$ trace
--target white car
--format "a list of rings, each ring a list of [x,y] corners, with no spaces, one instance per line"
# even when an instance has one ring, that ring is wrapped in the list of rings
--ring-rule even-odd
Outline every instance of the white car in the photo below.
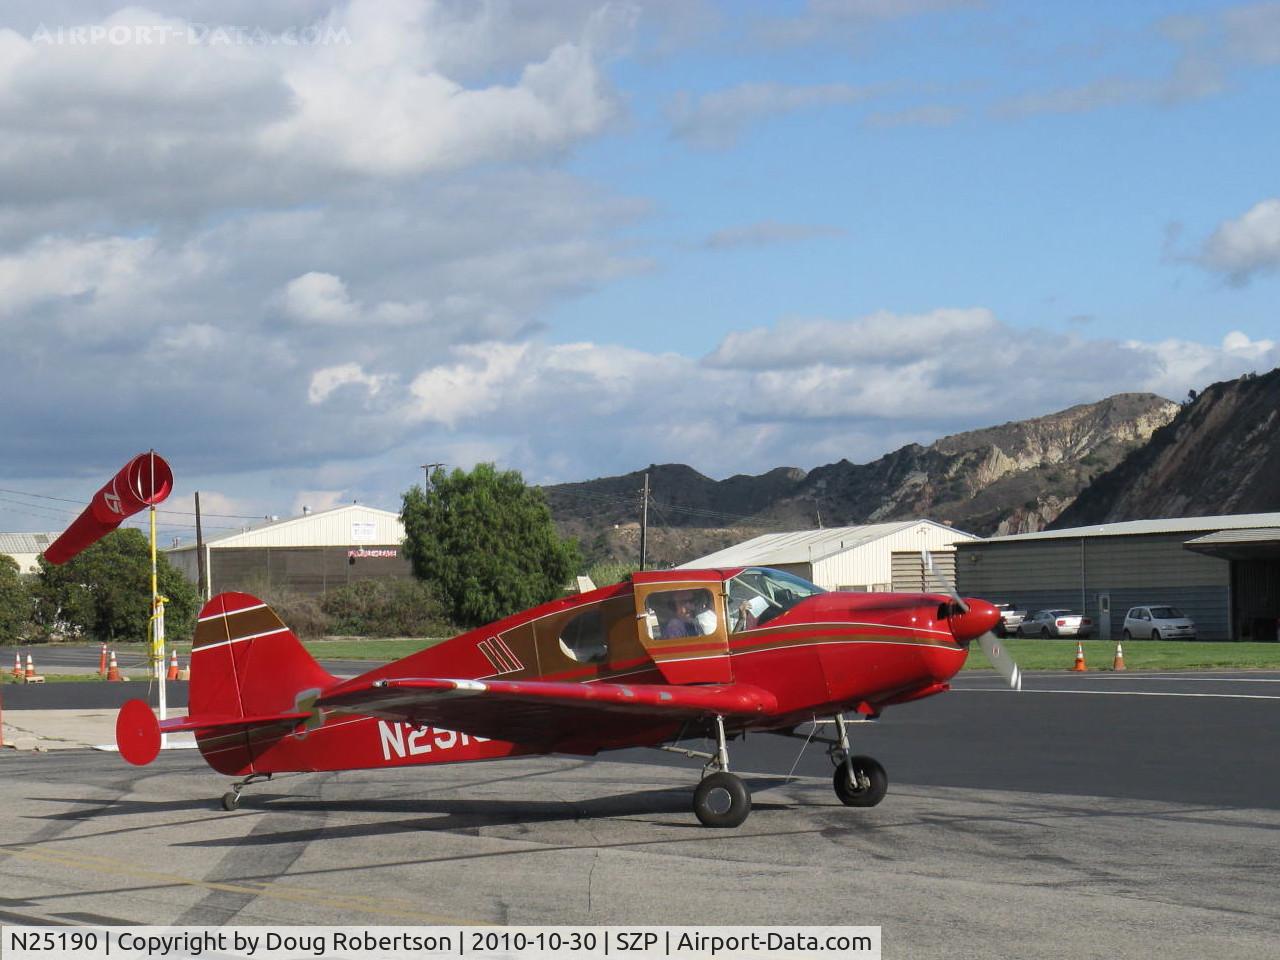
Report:
[[[1165,639],[1192,640],[1196,639],[1196,628],[1194,622],[1183,614],[1179,609],[1170,605],[1151,605],[1131,608],[1125,616],[1123,631],[1123,639],[1147,639],[1158,640]]]
[[[1088,638],[1092,632],[1092,620],[1088,618],[1065,609],[1040,610],[1023,620],[1018,626],[1016,635],[1024,637],[1069,637],[1081,639]]]
[[[1017,634],[1017,629],[1027,616],[1027,611],[1017,609],[1010,603],[996,603],[995,606],[1001,615],[1001,622],[996,625],[995,631],[998,637],[1005,637]]]

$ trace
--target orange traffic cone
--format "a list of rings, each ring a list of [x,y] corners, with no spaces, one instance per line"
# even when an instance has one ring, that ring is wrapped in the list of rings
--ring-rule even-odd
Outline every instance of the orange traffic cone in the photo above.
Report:
[[[21,662],[21,656],[19,652],[15,650],[15,659],[14,666],[12,670],[12,675],[16,678],[20,678],[24,676],[24,672]]]
[[[1118,641],[1113,664],[1113,671],[1125,671],[1126,668],[1123,655],[1122,644]]]
[[[109,665],[106,679],[110,682],[120,682],[122,678],[120,674],[115,651],[111,649],[109,659]]]
[[[106,677],[108,665],[107,660],[107,645],[102,642],[100,649],[100,658],[98,670],[98,675],[101,677]]]
[[[1087,672],[1087,667],[1081,642],[1078,642],[1076,656],[1072,672]]]
[[[28,653],[26,660],[25,678],[28,680],[36,676],[32,655]]]
[[[172,681],[177,680],[179,672],[178,656],[175,649],[172,653],[166,677],[167,680]]]

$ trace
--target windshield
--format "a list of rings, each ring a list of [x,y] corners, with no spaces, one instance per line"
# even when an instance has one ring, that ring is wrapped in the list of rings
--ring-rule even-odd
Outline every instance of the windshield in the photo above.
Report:
[[[749,629],[763,624],[790,609],[805,598],[826,592],[825,590],[798,576],[770,568],[748,568],[726,584],[729,602],[728,612],[733,630]]]
[[[1168,619],[1178,619],[1184,616],[1179,609],[1169,606],[1150,608],[1150,613],[1153,619],[1167,620]]]

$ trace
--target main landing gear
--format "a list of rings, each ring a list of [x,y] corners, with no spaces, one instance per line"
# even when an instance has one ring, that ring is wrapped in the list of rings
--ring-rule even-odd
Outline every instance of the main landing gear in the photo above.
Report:
[[[255,773],[233,784],[231,790],[223,795],[220,802],[224,810],[232,812],[238,809],[242,789],[250,784],[272,780],[272,773]]]
[[[715,754],[670,746],[662,747],[670,751],[707,760],[701,781],[693,793],[693,812],[704,826],[730,828],[740,826],[751,812],[751,796],[743,781],[728,771],[728,753],[723,718],[715,716],[715,729],[717,749]]]

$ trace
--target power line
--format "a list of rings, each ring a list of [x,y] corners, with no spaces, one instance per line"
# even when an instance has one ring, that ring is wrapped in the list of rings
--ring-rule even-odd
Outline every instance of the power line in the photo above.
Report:
[[[83,505],[87,501],[35,493],[27,491],[0,488],[0,492],[38,499]],[[206,512],[202,516],[230,519],[263,520],[263,516],[253,515],[216,514]],[[194,511],[184,511],[161,509],[157,508],[157,513],[170,515],[195,517]],[[80,511],[69,511],[77,514]]]

